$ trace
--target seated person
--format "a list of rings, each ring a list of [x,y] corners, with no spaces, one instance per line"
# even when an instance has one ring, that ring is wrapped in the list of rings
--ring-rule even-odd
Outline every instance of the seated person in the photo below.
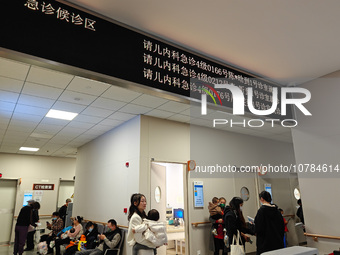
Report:
[[[47,226],[48,229],[53,231],[48,234],[44,234],[46,235],[41,236],[40,242],[42,242],[46,241],[46,242],[48,246],[48,253],[53,253],[53,251],[50,247],[50,242],[56,238],[58,233],[63,229],[63,221],[59,216],[59,211],[58,213],[57,211],[52,214],[52,223],[46,222]]]
[[[81,224],[81,222],[83,218],[79,216],[78,216],[74,218],[73,219],[73,227],[75,231],[74,232],[70,230],[65,232],[65,233],[67,236],[66,238],[62,239],[56,239],[55,244],[56,251],[56,255],[60,255],[60,246],[64,244],[69,244],[71,240],[72,241],[78,241],[83,233],[83,228]]]
[[[90,221],[86,224],[85,228],[86,230],[84,234],[84,235],[86,239],[85,248],[88,249],[95,249],[95,248],[99,243],[97,242],[98,234],[98,229],[97,224],[93,223]],[[66,249],[64,255],[71,255],[75,254],[78,250],[78,245],[74,245]]]
[[[146,219],[144,219],[142,224],[138,225],[133,229],[132,230],[134,234],[135,232],[135,238],[137,243],[144,243],[142,239],[147,240],[151,242],[156,247],[163,246],[161,245],[167,244],[167,240],[166,227],[163,222],[158,222],[159,218],[159,212],[155,209],[153,209],[149,211]],[[134,251],[137,253],[138,255],[138,251]],[[133,248],[137,247],[139,246],[133,246],[135,247]],[[156,254],[156,251],[153,253]],[[152,248],[154,247],[149,247]]]
[[[118,247],[119,244],[121,240],[121,231],[118,227],[116,222],[113,218],[108,221],[107,227],[110,229],[106,233],[98,235],[100,242],[99,246],[94,249],[90,249],[76,252],[76,255],[103,255],[107,249],[112,249]]]

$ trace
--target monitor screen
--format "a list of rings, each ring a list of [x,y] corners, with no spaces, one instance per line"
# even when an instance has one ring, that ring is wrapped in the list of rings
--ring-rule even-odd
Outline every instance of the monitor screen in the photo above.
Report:
[[[183,219],[184,217],[184,210],[180,208],[176,209],[174,209],[173,212],[173,218],[179,218]]]

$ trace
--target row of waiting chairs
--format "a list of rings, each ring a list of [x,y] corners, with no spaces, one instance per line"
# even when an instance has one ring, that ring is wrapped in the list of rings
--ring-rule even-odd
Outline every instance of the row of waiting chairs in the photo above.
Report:
[[[107,249],[104,255],[120,255],[122,254],[122,250],[124,246],[123,243],[124,245],[125,238],[125,234],[126,234],[124,229],[121,229],[121,240],[118,247],[113,249]],[[98,228],[98,232],[101,234],[105,233],[108,229],[107,225],[105,223],[105,225],[101,223],[96,223]],[[84,220],[81,224],[82,224],[84,230],[85,232],[85,225],[86,225],[88,221]]]

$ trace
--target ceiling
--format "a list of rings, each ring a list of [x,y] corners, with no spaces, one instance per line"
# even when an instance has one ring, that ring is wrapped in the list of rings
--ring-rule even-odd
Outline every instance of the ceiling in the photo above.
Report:
[[[196,52],[277,82],[283,85],[296,85],[336,71],[340,69],[340,34],[336,32],[340,26],[340,18],[338,14],[340,7],[340,1],[295,0],[277,1],[232,1],[228,0],[202,1],[183,1],[129,0],[125,1],[109,0],[68,0],[73,3]],[[203,126],[211,127],[213,118],[231,118],[223,113],[210,109],[207,116],[200,116],[200,108],[179,100],[160,95],[156,96],[152,93],[129,90],[114,85],[85,78],[78,74],[74,75],[44,68],[31,62],[20,62],[0,57],[0,152],[69,157],[75,157],[77,148],[119,125],[140,114]],[[267,124],[261,129],[221,126],[220,129],[287,142],[291,142],[290,130],[277,126],[273,129]],[[71,122],[44,117],[50,108],[76,112],[80,114]],[[22,146],[41,148],[38,152],[22,152],[18,150]]]
[[[209,109],[206,117],[200,114],[200,107],[138,92],[105,83],[20,62],[3,58],[0,58],[0,152],[55,156],[64,157],[76,157],[77,148],[140,114],[202,126],[211,127],[213,118],[225,118],[231,117],[222,112]],[[279,127],[271,128],[268,122],[261,130],[239,127],[221,126],[219,129],[257,136],[264,136],[277,140],[291,142],[290,132],[288,128]],[[51,108],[59,110],[75,112],[79,114],[76,118],[70,121],[49,118],[44,117]],[[18,151],[21,146],[41,148],[36,152],[30,152]],[[234,121],[239,120],[233,116]]]

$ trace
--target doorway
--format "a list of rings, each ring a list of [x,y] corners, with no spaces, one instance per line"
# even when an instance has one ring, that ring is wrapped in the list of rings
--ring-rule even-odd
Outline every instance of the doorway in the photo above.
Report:
[[[0,179],[0,196],[2,200],[0,207],[0,245],[3,244],[9,244],[10,242],[11,235],[14,215],[15,204],[16,200],[17,186],[17,180],[4,179]]]
[[[59,184],[58,199],[57,206],[57,210],[59,210],[61,206],[63,206],[68,198],[71,198],[73,201],[74,187],[74,180],[60,180]]]
[[[187,182],[187,165],[183,163],[178,163],[156,162],[152,161],[151,164],[151,192],[150,196],[151,200],[150,205],[152,209],[157,209],[160,214],[160,221],[166,223],[167,228],[168,244],[167,246],[163,246],[157,249],[157,254],[160,255],[185,254],[189,254],[185,240],[187,236],[187,223],[185,219],[185,213],[187,210],[187,198],[185,190],[187,189],[186,180]]]

